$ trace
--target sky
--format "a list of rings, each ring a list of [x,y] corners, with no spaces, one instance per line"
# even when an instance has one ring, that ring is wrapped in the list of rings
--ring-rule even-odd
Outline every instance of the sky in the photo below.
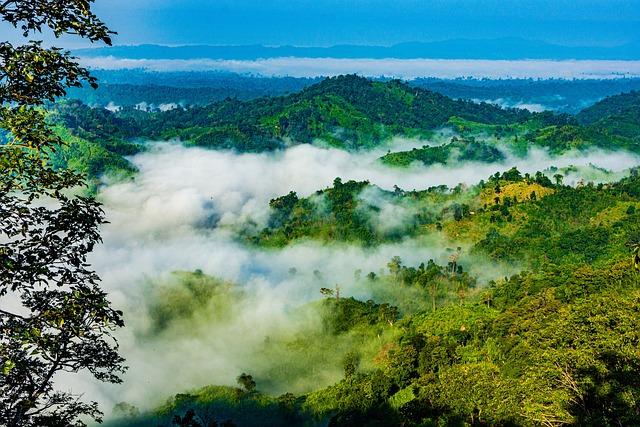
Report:
[[[315,46],[346,44],[387,45],[410,41],[434,41],[460,38],[479,39],[514,37],[539,40],[566,45],[608,46],[640,41],[640,0],[385,0],[96,0],[94,10],[111,28],[120,34],[115,38],[115,44],[136,44],[149,43],[175,45],[186,44],[240,45],[247,44]],[[13,31],[5,25],[0,32],[3,38],[11,40]],[[79,46],[75,41],[64,41],[70,47]]]

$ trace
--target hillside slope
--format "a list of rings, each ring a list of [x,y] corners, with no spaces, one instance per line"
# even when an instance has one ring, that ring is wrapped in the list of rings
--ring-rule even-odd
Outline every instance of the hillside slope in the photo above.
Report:
[[[640,143],[640,91],[632,91],[632,92],[609,97],[582,111],[576,116],[577,120],[583,125],[597,129],[605,133],[622,137],[632,140],[636,143]]]
[[[455,115],[466,119],[484,123],[505,124],[530,120],[534,114],[521,110],[506,110],[492,105],[452,99],[436,93],[411,87],[398,81],[376,82],[352,75],[327,79],[298,93],[280,97],[269,97],[243,102],[233,99],[229,99],[206,106],[184,110],[175,110],[148,116],[140,125],[148,136],[176,136],[193,141],[195,145],[217,148],[238,148],[242,150],[257,151],[282,146],[285,139],[301,143],[312,143],[319,138],[332,145],[347,148],[364,148],[374,146],[394,135],[427,136],[429,131],[446,123],[449,118]]]
[[[576,117],[548,112],[537,113],[516,109],[504,109],[494,105],[453,99],[435,92],[413,87],[399,81],[374,81],[353,75],[347,75],[327,79],[291,95],[264,97],[246,101],[230,98],[204,106],[149,112],[127,107],[115,112],[100,108],[91,108],[78,101],[60,102],[51,107],[53,121],[74,136],[98,145],[114,155],[110,162],[126,166],[126,161],[117,157],[133,154],[142,148],[126,141],[145,139],[179,139],[190,145],[214,149],[229,149],[241,152],[259,152],[275,150],[303,143],[326,145],[349,150],[367,149],[380,146],[396,136],[427,139],[439,128],[450,128],[461,138],[441,147],[426,147],[405,152],[391,153],[382,160],[389,165],[406,166],[416,161],[427,165],[458,160],[493,162],[501,161],[508,152],[524,154],[533,146],[546,148],[553,154],[596,147],[609,150],[622,149],[640,153],[640,91],[608,98],[583,111]],[[91,178],[97,178],[105,168],[90,168]]]
[[[371,299],[365,302],[349,297],[346,283],[332,289],[334,278],[314,273],[314,283],[325,298],[306,307],[322,307],[322,333],[306,330],[294,340],[265,339],[265,347],[287,349],[277,364],[287,364],[287,380],[319,370],[341,368],[344,374],[334,384],[305,393],[270,396],[264,392],[272,371],[264,373],[254,366],[256,383],[250,388],[210,387],[178,394],[156,410],[141,414],[134,412],[111,426],[168,426],[171,420],[191,414],[200,419],[231,420],[234,426],[273,425],[387,426],[464,425],[580,425],[597,426],[636,425],[640,410],[640,361],[637,317],[640,307],[638,259],[628,250],[640,242],[640,179],[636,170],[618,183],[572,187],[552,182],[539,173],[532,177],[511,169],[471,188],[435,188],[422,192],[381,192],[365,182],[337,182],[309,198],[298,198],[295,193],[273,200],[270,226],[254,242],[261,245],[287,245],[302,237],[329,242],[362,240],[377,246],[393,236],[368,239],[376,230],[360,219],[376,213],[367,192],[376,191],[375,199],[386,198],[394,207],[402,204],[418,215],[435,206],[432,218],[415,216],[417,228],[404,229],[401,234],[440,234],[465,244],[456,248],[444,248],[448,263],[426,259],[418,265],[405,265],[399,256],[392,257],[385,270],[368,272],[353,264],[355,289],[366,289]],[[488,259],[521,265],[523,270],[483,284],[477,274],[493,265]],[[300,347],[316,355],[334,348],[341,337],[353,344],[337,358],[311,361]],[[198,273],[181,277],[209,284],[214,280]],[[182,300],[169,294],[162,305],[172,309]],[[193,313],[195,305],[185,298],[185,313]],[[314,213],[315,207],[326,205],[326,210]]]

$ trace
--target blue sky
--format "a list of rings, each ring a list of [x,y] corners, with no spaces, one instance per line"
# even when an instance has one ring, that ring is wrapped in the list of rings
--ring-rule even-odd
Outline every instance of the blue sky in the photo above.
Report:
[[[428,41],[461,38],[481,39],[485,38],[520,37],[570,45],[611,45],[640,40],[640,0],[386,0],[104,0],[97,0],[94,9],[119,35],[115,41],[119,44],[157,43],[164,44],[281,44],[325,46],[346,43],[387,45],[405,41]],[[8,28],[2,28],[2,35],[8,38]]]

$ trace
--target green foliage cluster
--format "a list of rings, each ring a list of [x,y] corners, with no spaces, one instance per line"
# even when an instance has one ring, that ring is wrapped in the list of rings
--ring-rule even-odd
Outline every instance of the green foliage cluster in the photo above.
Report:
[[[536,118],[525,123],[505,126],[479,123],[453,118],[449,122],[462,137],[453,137],[450,143],[437,146],[425,146],[406,151],[388,153],[380,159],[386,165],[405,167],[417,161],[427,165],[438,163],[444,164],[465,161],[476,161],[488,163],[496,163],[505,159],[505,151],[524,157],[532,147],[546,148],[552,155],[558,155],[571,150],[586,150],[596,148],[605,150],[624,149],[634,152],[640,150],[637,139],[627,137],[616,131],[605,130],[601,127],[570,124],[549,125],[550,120],[546,120],[542,123],[538,123]],[[640,129],[632,129],[628,134],[639,135]],[[613,118],[614,123],[618,124],[617,120]]]
[[[572,150],[586,150],[594,147],[607,150],[624,149],[634,152],[640,151],[640,105],[640,92],[632,92],[609,97],[582,111],[575,118],[565,115],[555,115],[549,112],[538,113],[525,120],[506,124],[490,121],[476,121],[454,116],[449,118],[447,123],[462,136],[461,140],[438,146],[391,153],[381,158],[384,163],[395,166],[407,166],[416,161],[429,165],[435,163],[447,163],[447,161],[471,160],[487,162],[496,162],[504,159],[504,155],[493,145],[499,143],[501,148],[516,154],[525,155],[531,147],[547,148],[551,154],[559,154]]]
[[[592,126],[606,130],[614,134],[637,139],[640,124],[640,93],[638,90],[605,98],[596,104],[581,111],[576,117],[579,122],[584,125]]]
[[[605,132],[600,129],[593,127],[584,127],[576,125],[564,125],[543,128],[533,133],[526,134],[524,138],[529,144],[541,147],[548,148],[551,153],[557,154],[571,150],[583,150],[595,147],[603,149],[626,149],[637,152],[640,146],[635,142],[614,133]]]
[[[64,143],[52,153],[53,166],[58,169],[66,168],[84,173],[88,178],[90,186],[95,190],[99,183],[99,179],[104,175],[119,179],[131,177],[137,170],[125,157],[140,153],[143,149],[143,145],[129,141],[135,136],[137,130],[124,125],[124,121],[116,117],[107,110],[97,108],[93,109],[77,101],[67,101],[50,106],[48,118],[55,126],[55,130]]]
[[[640,184],[637,172],[615,184],[567,187],[540,174],[530,177],[513,169],[490,177],[481,187],[494,189],[520,183],[533,183],[554,190],[543,197],[518,200],[504,195],[496,206],[506,206],[513,220],[492,223],[487,220],[495,210],[487,209],[461,220],[452,217],[444,221],[474,228],[479,222],[488,232],[474,244],[473,254],[524,263],[525,271],[477,289],[476,278],[461,268],[456,250],[445,267],[430,261],[415,268],[404,266],[398,257],[391,260],[388,274],[369,273],[365,279],[377,301],[389,301],[402,294],[375,289],[400,287],[422,289],[421,297],[428,300],[416,309],[401,309],[396,312],[390,306],[344,298],[337,300],[331,291],[324,303],[334,305],[332,321],[353,325],[354,313],[362,326],[395,316],[393,341],[379,347],[379,352],[367,369],[358,368],[361,358],[345,359],[345,377],[338,383],[299,397],[299,407],[318,420],[329,418],[329,425],[590,425],[632,425],[640,414],[640,384],[637,380],[640,364],[637,349],[640,339],[634,324],[640,305],[639,276],[627,247],[640,240],[638,209],[640,202]],[[292,194],[271,203],[287,217],[301,200]]]
[[[496,260],[526,260],[536,267],[550,263],[561,265],[598,264],[626,256],[628,243],[637,240],[640,235],[640,218],[634,209],[640,201],[636,187],[640,186],[640,182],[637,176],[631,176],[619,182],[609,185],[584,185],[577,188],[558,186],[556,192],[538,200],[506,207],[506,200],[502,201],[501,209],[506,209],[512,217],[518,218],[510,223],[494,223],[484,238],[476,243],[476,250],[487,254]]]
[[[122,413],[120,418],[105,424],[111,427],[127,426],[146,427],[168,427],[177,425],[210,427],[214,425],[224,427],[262,425],[270,427],[287,426],[321,426],[323,421],[315,420],[300,407],[300,398],[289,394],[273,397],[255,390],[247,391],[246,389],[221,386],[210,386],[176,395],[162,406],[149,413],[141,413],[135,409],[126,413]],[[120,406],[129,405],[121,402]]]
[[[124,142],[114,142],[106,144],[99,142],[93,142],[74,135],[68,129],[58,125],[54,129],[55,133],[61,138],[64,144],[56,146],[50,157],[52,167],[58,170],[65,169],[73,170],[83,174],[87,177],[87,188],[90,193],[95,193],[100,183],[100,178],[106,175],[117,180],[131,177],[137,170],[134,165],[124,158],[123,154],[133,154],[141,149],[140,146]]]
[[[372,328],[378,325],[393,324],[399,317],[399,312],[397,308],[387,303],[377,304],[370,300],[363,302],[357,300],[352,297],[346,298],[328,298],[323,301],[323,325],[326,331],[334,335],[345,333],[355,328]]]
[[[310,144],[321,138],[333,145],[349,149],[373,147],[396,135],[417,137],[429,135],[431,130],[444,125],[453,116],[477,122],[504,125],[528,121],[538,115],[522,110],[507,110],[488,104],[477,104],[469,101],[455,100],[436,93],[411,87],[399,81],[376,82],[353,75],[330,78],[290,95],[260,98],[247,101],[230,98],[204,106],[174,109],[170,111],[145,113],[129,107],[115,113],[96,113],[114,116],[105,121],[115,123],[121,128],[114,134],[131,134],[152,138],[166,138],[177,137],[196,145],[217,148],[232,148],[242,151],[264,151],[283,147],[286,140]],[[541,116],[540,121],[547,121],[555,116]]]
[[[149,297],[149,316],[151,323],[150,335],[156,335],[178,324],[188,324],[199,316],[206,315],[207,321],[218,322],[231,317],[234,307],[243,297],[243,293],[229,283],[204,275],[200,270],[193,273],[183,272],[174,272],[167,283],[153,283],[153,291]]]
[[[425,146],[407,151],[388,153],[380,159],[385,165],[406,167],[415,162],[420,162],[425,165],[440,164],[446,164],[450,162],[471,161],[490,163],[500,162],[506,158],[503,152],[494,145],[484,141],[478,141],[475,137],[461,138],[453,137],[450,143],[437,146]]]
[[[455,209],[464,207],[464,213],[469,214],[468,206],[455,203],[460,197],[459,193],[444,186],[433,187],[426,190],[406,192],[397,187],[392,191],[384,191],[366,182],[347,181],[343,183],[340,178],[336,178],[332,187],[322,190],[307,198],[300,198],[293,192],[270,201],[271,213],[267,226],[257,234],[250,234],[246,237],[250,242],[263,246],[280,247],[299,239],[311,238],[325,242],[355,242],[366,246],[370,246],[389,241],[398,241],[419,232],[421,227],[438,222],[445,216],[450,216]],[[374,191],[384,205],[401,208],[407,215],[396,227],[380,227],[381,204],[368,199],[362,195],[369,190]]]
[[[515,168],[501,174],[497,173],[484,182],[470,188],[439,186],[420,191],[405,191],[397,187],[392,191],[384,191],[366,182],[349,181],[344,183],[338,177],[334,182],[334,186],[317,192],[309,198],[300,198],[293,192],[270,201],[271,213],[267,226],[259,232],[245,231],[246,237],[252,243],[267,247],[282,247],[294,241],[310,238],[324,242],[351,242],[369,246],[401,240],[411,236],[418,236],[429,232],[432,225],[442,231],[442,224],[453,218],[457,222],[476,216],[474,223],[487,230],[486,223],[501,222],[513,219],[511,212],[518,203],[517,197],[496,193],[498,202],[488,205],[479,195],[487,188],[500,190],[500,185],[514,183],[535,184],[542,187],[556,188],[548,176],[540,172],[533,176],[523,175]],[[364,196],[368,190],[374,190],[386,207],[393,206],[401,209],[404,214],[397,227],[380,227],[381,203],[377,203]],[[531,193],[526,193],[526,200],[531,200]]]
[[[333,240],[348,241],[357,241],[372,245],[378,238],[369,217],[371,207],[361,207],[358,201],[358,196],[365,187],[369,186],[369,182],[362,182],[350,181],[343,183],[340,178],[335,178],[333,187],[319,191],[310,198],[300,199],[294,191],[285,196],[271,200],[270,205],[272,212],[267,227],[256,236],[252,236],[251,240],[255,243],[267,246],[283,246],[293,240],[304,237],[311,237],[328,242]]]

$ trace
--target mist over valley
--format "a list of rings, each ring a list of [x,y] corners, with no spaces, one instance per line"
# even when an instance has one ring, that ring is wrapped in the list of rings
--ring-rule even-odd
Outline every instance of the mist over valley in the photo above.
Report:
[[[0,55],[0,427],[71,426],[146,427],[357,426],[633,426],[640,417],[640,110],[639,8],[632,1],[592,2],[455,1],[437,2],[317,1],[313,2],[83,1],[52,2],[17,0],[0,4],[4,27]]]

